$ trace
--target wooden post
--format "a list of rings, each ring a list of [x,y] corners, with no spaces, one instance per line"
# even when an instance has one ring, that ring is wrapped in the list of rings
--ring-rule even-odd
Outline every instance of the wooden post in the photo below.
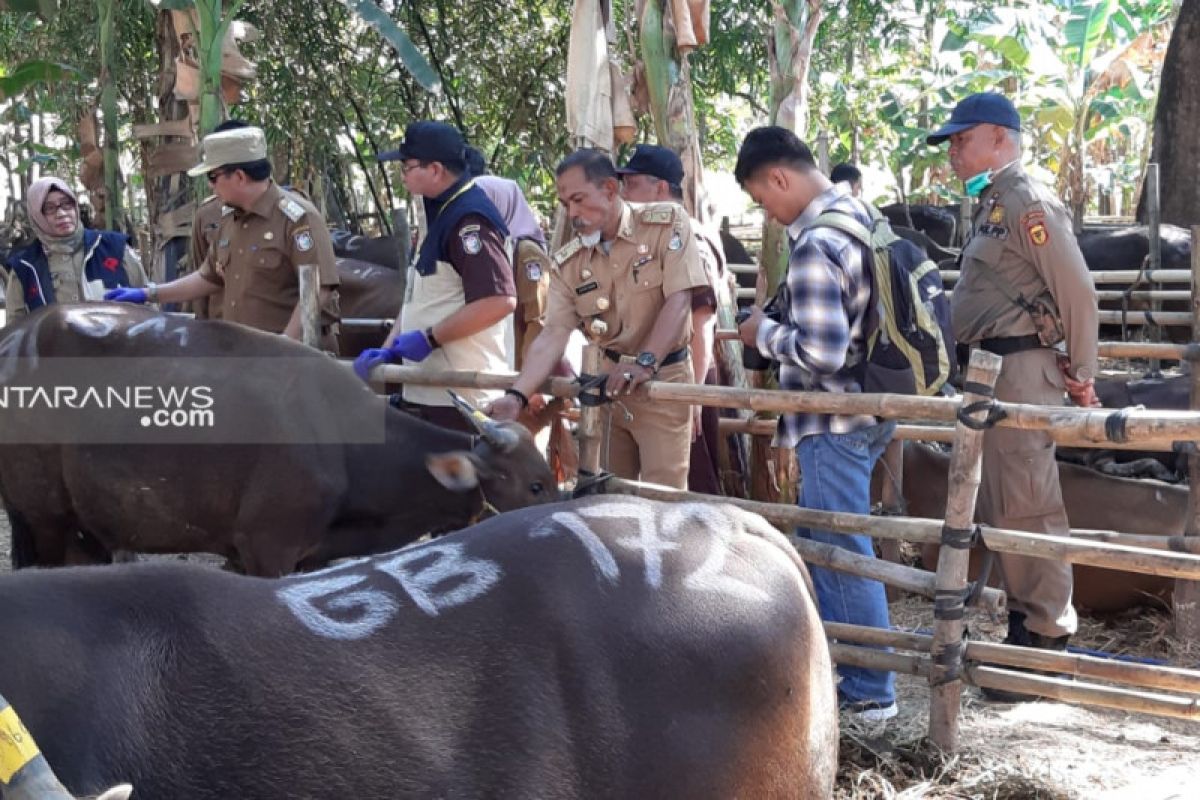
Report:
[[[952,673],[960,663],[940,663],[948,651],[952,652],[962,647],[964,623],[960,614],[950,613],[939,619],[938,609],[942,598],[960,597],[967,584],[969,553],[967,549],[944,546],[940,550],[936,582],[939,598],[935,598],[935,619],[932,655],[930,714],[930,738],[941,749],[950,753],[956,749],[958,736],[958,718],[962,685],[961,676]],[[958,421],[949,472],[946,518],[946,527],[954,529],[967,529],[973,526],[977,493],[981,479],[983,431],[970,428]],[[980,385],[993,388],[1001,370],[1002,360],[999,356],[976,349],[971,355],[964,386]],[[989,398],[968,390],[964,397],[964,407]],[[986,411],[972,413],[972,419],[981,420],[986,416]]]
[[[1160,199],[1160,182],[1159,164],[1150,162],[1147,166],[1145,185],[1145,195],[1147,199],[1148,219],[1148,265],[1151,275],[1162,268],[1160,230],[1161,222]],[[1161,329],[1157,326],[1150,326],[1147,338],[1153,342],[1161,342]],[[1157,359],[1151,359],[1149,366],[1151,374],[1159,375],[1161,365]],[[1163,309],[1160,301],[1151,301],[1152,312],[1157,313]],[[1150,285],[1151,290],[1157,287],[1152,281]]]
[[[300,266],[299,277],[299,300],[301,308],[302,340],[305,345],[320,350],[321,330],[321,314],[319,294],[320,287],[316,264],[305,264]]]
[[[578,428],[579,448],[579,470],[581,477],[588,474],[593,475],[600,474],[602,439],[601,407],[582,405],[580,423]],[[598,346],[590,344],[584,347],[581,361],[582,373],[588,375],[600,375],[602,354]]]
[[[1200,582],[1177,580],[1173,595],[1173,605],[1175,632],[1178,639],[1189,644],[1200,641]],[[1194,451],[1188,454],[1189,490],[1184,534],[1188,537],[1200,537],[1200,456]],[[1200,242],[1200,226],[1192,226],[1191,231],[1193,246],[1191,257],[1192,281],[1193,342],[1200,342],[1200,253],[1196,250]],[[1200,365],[1192,364],[1190,404],[1191,409],[1200,409]]]

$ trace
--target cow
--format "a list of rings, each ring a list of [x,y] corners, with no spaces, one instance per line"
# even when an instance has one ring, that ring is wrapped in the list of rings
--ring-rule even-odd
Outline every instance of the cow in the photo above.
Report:
[[[440,539],[305,575],[264,581],[180,561],[19,572],[0,576],[0,693],[13,704],[59,778],[74,793],[96,792],[122,781],[133,785],[135,797],[210,800],[273,798],[744,798],[831,798],[837,763],[837,708],[830,656],[805,568],[784,536],[757,516],[728,505],[662,503],[609,496],[513,511]]]
[[[880,207],[879,211],[886,217],[891,225],[904,227],[921,231],[942,247],[954,247],[956,243],[956,236],[958,221],[958,212],[956,208],[922,204],[913,204],[907,205],[898,203]]]
[[[340,281],[339,292],[341,314],[344,319],[356,318],[365,319],[392,320],[399,314],[405,291],[406,278],[403,272],[383,266],[351,258],[337,258],[337,264]],[[382,323],[376,328],[353,327],[343,323],[339,337],[339,354],[344,358],[355,358],[365,349],[381,346],[391,326]]]
[[[924,233],[918,230],[898,225],[891,225],[892,231],[899,237],[913,243],[926,253],[927,257],[936,264],[953,263],[957,261],[958,255],[957,251],[944,248]]]
[[[1149,233],[1146,225],[1111,228],[1085,229],[1077,235],[1079,246],[1090,271],[1135,270],[1141,267],[1149,252]],[[1160,249],[1163,269],[1190,270],[1191,240],[1189,229],[1164,223],[1160,228]]]
[[[157,553],[206,552],[228,557],[252,575],[271,576],[322,566],[332,559],[389,550],[429,533],[459,529],[488,508],[503,510],[559,499],[553,475],[523,426],[495,423],[462,403],[459,407],[475,422],[478,436],[437,428],[391,407],[336,360],[286,338],[223,322],[195,322],[128,304],[93,304],[47,306],[0,333],[0,392],[9,406],[0,418],[0,493],[13,527],[13,562],[16,567],[102,561],[114,550]],[[162,393],[154,402],[197,421],[197,429],[149,427],[165,408],[97,408],[97,403],[69,413],[42,407],[14,409],[13,390],[22,385],[46,389],[63,382],[99,382],[101,392],[136,384]],[[211,417],[199,417],[196,400],[207,397]]]
[[[1068,519],[1073,528],[1108,530],[1164,536],[1183,534],[1187,502],[1187,488],[1159,483],[1107,476],[1079,466],[1059,462],[1059,476]],[[1075,564],[1074,602],[1076,606],[1098,612],[1114,612],[1154,602],[1169,602],[1173,579]],[[907,515],[944,520],[950,455],[918,442],[906,442],[904,447],[903,492]],[[936,569],[937,547],[932,545],[924,548],[923,557],[927,568]]]
[[[370,237],[352,234],[343,230],[333,230],[331,234],[335,256],[353,259],[378,265],[394,271],[401,271],[402,253],[405,246],[400,240],[393,236]]]

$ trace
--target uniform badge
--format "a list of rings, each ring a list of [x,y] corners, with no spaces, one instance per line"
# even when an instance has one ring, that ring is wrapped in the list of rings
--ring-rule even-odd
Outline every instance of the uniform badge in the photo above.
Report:
[[[542,268],[540,263],[536,261],[532,261],[526,264],[526,272],[528,280],[535,282],[540,281],[543,276]]]
[[[995,224],[985,224],[980,227],[979,232],[982,235],[997,239],[1007,239],[1008,235],[1008,229],[1003,226]]]
[[[592,281],[576,287],[575,292],[577,295],[581,296],[587,293],[595,290],[599,288],[597,281]]]
[[[989,214],[987,221],[995,226],[1003,223],[1005,219],[1005,210],[1003,205],[996,205]]]
[[[1046,244],[1049,238],[1047,229],[1040,220],[1029,225],[1027,229],[1031,242],[1036,246],[1042,246]]]
[[[680,235],[678,231],[675,231],[672,236],[668,244],[668,249],[671,251],[676,251],[681,249],[683,245],[682,237]]]
[[[299,251],[304,252],[312,249],[314,243],[310,233],[311,232],[305,231],[295,235],[294,240],[296,246]]]
[[[468,255],[476,255],[480,253],[482,249],[482,242],[477,231],[470,231],[472,232],[462,233],[460,237],[463,249]]]

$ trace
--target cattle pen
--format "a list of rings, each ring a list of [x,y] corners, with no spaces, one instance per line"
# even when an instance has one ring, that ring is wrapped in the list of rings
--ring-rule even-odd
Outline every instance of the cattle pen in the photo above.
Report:
[[[952,443],[946,513],[944,521],[896,516],[883,517],[815,511],[788,505],[703,495],[613,477],[604,490],[656,499],[725,502],[753,511],[787,532],[797,526],[867,534],[882,540],[941,544],[936,573],[865,557],[790,535],[790,540],[807,563],[875,579],[934,601],[933,635],[831,623],[826,625],[834,662],[890,670],[926,678],[930,685],[929,738],[945,752],[958,748],[958,716],[964,683],[1031,694],[1072,703],[1189,720],[1200,720],[1200,670],[1116,661],[1094,656],[1053,652],[968,640],[964,636],[964,608],[972,604],[996,613],[1004,606],[1003,593],[968,579],[968,550],[978,542],[988,549],[1176,579],[1174,620],[1181,639],[1193,640],[1200,625],[1200,503],[1192,487],[1184,537],[1152,536],[1115,531],[1075,530],[1067,538],[975,525],[973,521],[981,471],[983,430],[993,425],[1048,431],[1057,443],[1077,447],[1126,447],[1187,451],[1191,470],[1200,470],[1200,411],[1169,412],[1138,409],[1089,409],[1008,403],[989,397],[1003,359],[988,352],[974,351],[966,375],[967,394],[956,398],[874,394],[843,395],[650,382],[639,389],[653,400],[756,411],[868,414],[901,421],[899,437]],[[456,388],[501,389],[510,387],[516,375],[421,370],[402,366],[382,366],[373,373],[376,380]],[[1193,330],[1193,344],[1103,343],[1104,357],[1200,360],[1200,330]],[[581,470],[599,473],[601,430],[596,406],[583,406],[579,430]],[[765,435],[774,429],[771,420],[722,420],[724,431]],[[578,397],[580,384],[567,378],[550,378],[541,390],[556,397]],[[590,346],[584,353],[584,373],[599,372],[600,353]],[[718,331],[718,339],[735,339],[736,331]],[[1193,372],[1193,398],[1197,397],[1200,373]],[[1200,254],[1193,253],[1193,271],[1200,272]],[[1052,671],[1058,677],[1025,670]]]

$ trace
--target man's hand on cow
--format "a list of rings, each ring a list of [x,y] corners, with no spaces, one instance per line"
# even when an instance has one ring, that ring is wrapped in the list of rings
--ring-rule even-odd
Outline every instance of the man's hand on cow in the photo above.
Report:
[[[371,370],[376,366],[392,362],[392,354],[389,348],[368,348],[360,353],[354,362],[353,368],[356,374],[364,381],[369,380]]]
[[[744,320],[738,325],[738,330],[741,340],[746,347],[757,348],[757,336],[760,325],[765,316],[763,311],[759,306],[753,305],[741,313],[748,313]]]
[[[147,302],[147,293],[145,289],[124,287],[118,287],[105,292],[103,299],[106,301],[124,302],[138,304],[143,304]]]
[[[487,410],[489,416],[499,421],[510,422],[517,421],[522,411],[523,406],[519,398],[513,395],[507,394],[496,399]]]
[[[422,362],[432,351],[432,347],[424,332],[417,330],[403,332],[395,339],[390,348],[393,359],[402,359],[413,362]]]
[[[654,372],[650,368],[635,364],[625,363],[619,363],[608,373],[606,385],[606,396],[615,397],[623,393],[628,394],[632,393],[636,388],[654,377]]]

